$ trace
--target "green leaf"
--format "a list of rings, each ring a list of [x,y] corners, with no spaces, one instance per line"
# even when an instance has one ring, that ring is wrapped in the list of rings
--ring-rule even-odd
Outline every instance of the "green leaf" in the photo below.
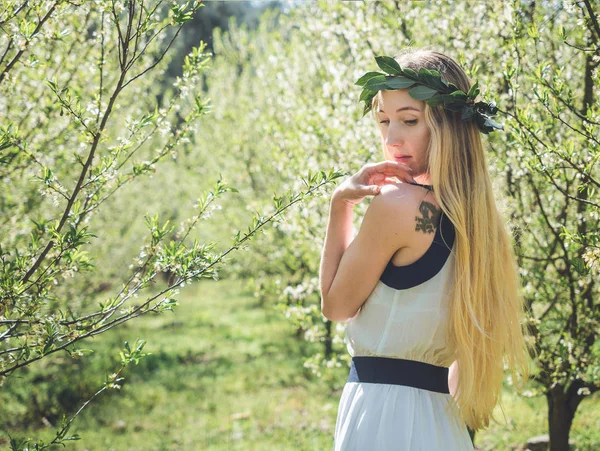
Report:
[[[355,85],[362,86],[364,86],[366,82],[370,80],[371,78],[382,75],[386,75],[379,72],[367,72],[355,82]]]
[[[427,104],[431,107],[436,107],[443,104],[444,102],[444,97],[441,95],[434,95],[434,96],[430,98],[427,100]]]
[[[539,31],[539,30],[536,23],[535,22],[530,24],[529,25],[527,28],[527,32],[529,36],[535,40],[539,39],[540,36]]]
[[[441,81],[441,74],[436,70],[429,70],[425,68],[421,68],[418,74],[419,80],[425,85],[431,88],[433,88],[439,91],[444,91],[448,86]]]
[[[81,440],[81,438],[78,434],[74,434],[71,436],[65,437],[61,440],[66,441],[72,441]]]
[[[470,107],[467,107],[462,110],[461,119],[464,120],[468,120],[472,118],[475,113],[475,112],[474,108]]]
[[[415,80],[419,79],[418,78],[418,76],[417,72],[411,69],[407,68],[403,68],[402,70],[403,74],[404,75]]]
[[[46,79],[45,82],[51,89],[54,93],[57,93],[58,91],[58,85],[56,81],[54,80],[52,80]]]
[[[398,76],[394,77],[389,77],[387,83],[389,89],[392,90],[400,89],[404,89],[408,88],[412,86],[416,83],[415,81],[405,77]]]
[[[472,100],[473,100],[479,95],[480,91],[478,84],[478,81],[476,81],[471,87],[468,92],[467,97]]]
[[[424,100],[428,99],[437,93],[437,90],[422,85],[418,85],[409,90],[409,94],[416,100]]]
[[[444,108],[450,111],[459,112],[463,110],[464,106],[464,104],[456,103],[445,103]]]
[[[585,260],[582,258],[577,258],[570,259],[570,263],[577,272],[583,275],[587,275],[590,271],[589,267],[587,266]]]
[[[371,78],[365,83],[364,88],[372,91],[376,91],[383,90],[387,89],[387,77],[382,74]]]
[[[467,94],[460,90],[458,90],[449,94],[452,98],[457,99],[461,101],[465,101],[466,103],[467,98]]]
[[[375,58],[378,66],[388,74],[393,75],[400,75],[402,70],[400,66],[397,61],[393,58],[388,56],[376,56]]]
[[[0,151],[4,150],[13,146],[15,144],[8,140],[3,137],[1,138],[0,139]]]
[[[376,91],[372,91],[367,89],[364,89],[361,93],[359,101],[369,101],[370,104],[370,100],[376,93]]]
[[[567,38],[567,34],[565,30],[565,28],[562,24],[558,26],[558,30],[557,30],[559,38],[563,41],[565,41]]]

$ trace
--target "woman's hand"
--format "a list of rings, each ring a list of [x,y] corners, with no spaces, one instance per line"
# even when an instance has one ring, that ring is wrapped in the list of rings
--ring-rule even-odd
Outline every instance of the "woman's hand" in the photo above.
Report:
[[[377,195],[384,184],[394,184],[398,182],[390,177],[396,176],[401,182],[417,182],[411,175],[412,169],[405,165],[398,162],[388,160],[377,163],[369,163],[364,166],[356,173],[348,178],[337,187],[333,195],[337,199],[342,200],[348,204],[354,206],[367,196],[373,196]]]

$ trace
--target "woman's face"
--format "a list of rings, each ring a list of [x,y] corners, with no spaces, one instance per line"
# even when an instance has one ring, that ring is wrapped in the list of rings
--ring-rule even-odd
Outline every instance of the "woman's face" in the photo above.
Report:
[[[406,89],[379,92],[379,106],[377,114],[384,152],[386,160],[397,161],[408,166],[413,169],[412,176],[420,183],[428,184],[429,180],[427,154],[430,137],[430,132],[425,122],[424,114],[425,102],[416,100],[411,97]]]

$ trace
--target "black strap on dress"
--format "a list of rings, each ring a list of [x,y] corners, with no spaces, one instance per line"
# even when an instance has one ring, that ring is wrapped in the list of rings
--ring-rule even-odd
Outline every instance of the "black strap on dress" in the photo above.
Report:
[[[435,191],[433,189],[433,185],[420,184],[415,182],[406,182],[413,185],[416,185],[421,186],[431,191]]]

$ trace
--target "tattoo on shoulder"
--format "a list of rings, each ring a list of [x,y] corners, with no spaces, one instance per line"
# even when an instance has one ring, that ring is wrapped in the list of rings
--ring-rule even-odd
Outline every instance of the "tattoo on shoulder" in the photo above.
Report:
[[[417,222],[415,231],[422,231],[425,233],[434,233],[436,225],[439,223],[439,219],[441,214],[441,209],[436,207],[431,203],[426,201],[422,201],[419,207],[419,210],[423,217],[416,216],[415,218]]]

